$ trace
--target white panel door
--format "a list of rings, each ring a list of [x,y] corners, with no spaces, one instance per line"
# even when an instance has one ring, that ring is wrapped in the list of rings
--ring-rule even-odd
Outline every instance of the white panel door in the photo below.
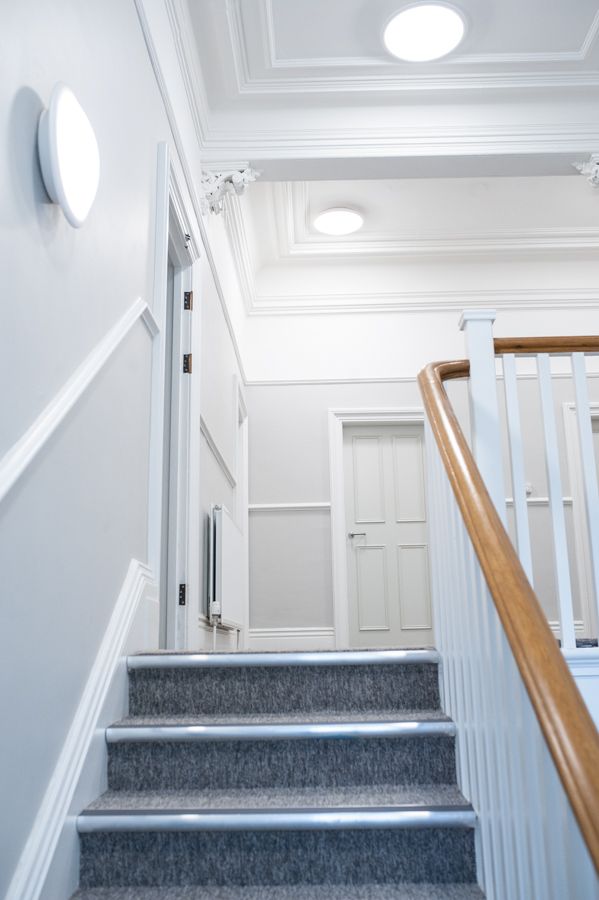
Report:
[[[425,495],[423,429],[421,425],[376,425],[344,427],[344,471],[347,543],[350,637],[351,647],[392,647],[429,646],[433,643],[430,594]]]

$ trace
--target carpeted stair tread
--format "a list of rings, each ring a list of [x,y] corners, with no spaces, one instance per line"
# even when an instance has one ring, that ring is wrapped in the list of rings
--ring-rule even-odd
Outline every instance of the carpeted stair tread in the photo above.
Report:
[[[394,710],[369,710],[364,712],[352,711],[329,710],[309,712],[261,713],[252,714],[190,715],[160,715],[152,716],[148,715],[128,716],[115,723],[111,728],[140,727],[250,724],[255,725],[312,723],[316,724],[339,723],[417,721],[446,722],[451,721],[441,709],[396,709]]]
[[[469,807],[468,803],[455,785],[368,785],[336,788],[247,788],[234,790],[172,791],[107,791],[86,808],[86,812],[126,810],[130,811],[153,810],[253,810],[347,808],[366,807]]]
[[[249,715],[325,712],[332,710],[348,712],[413,709],[439,709],[438,666],[435,662],[405,664],[341,665],[196,667],[171,667],[132,669],[129,673],[130,716]]]
[[[290,886],[286,885],[245,887],[234,888],[213,886],[207,887],[192,886],[160,888],[154,887],[132,888],[90,888],[77,891],[72,900],[483,900],[484,895],[477,885],[399,884],[370,884],[341,886],[324,884],[312,886],[308,885]]]

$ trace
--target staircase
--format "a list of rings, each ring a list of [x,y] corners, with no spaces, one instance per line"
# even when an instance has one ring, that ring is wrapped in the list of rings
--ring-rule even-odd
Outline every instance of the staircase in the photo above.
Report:
[[[474,844],[475,813],[456,787],[455,726],[439,708],[437,653],[429,650],[358,652],[139,655],[129,658],[130,717],[107,729],[109,790],[80,815],[81,867],[77,900],[156,898],[275,900],[352,900],[421,900],[483,898],[476,884]]]

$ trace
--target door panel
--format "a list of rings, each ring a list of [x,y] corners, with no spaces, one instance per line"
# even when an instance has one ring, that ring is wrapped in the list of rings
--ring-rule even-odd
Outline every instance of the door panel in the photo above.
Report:
[[[401,626],[403,630],[425,629],[432,629],[430,602],[428,548],[424,544],[397,546],[397,560],[399,591],[400,614]]]
[[[396,522],[422,522],[426,521],[424,481],[423,446],[422,435],[407,435],[401,436],[393,435],[392,441],[394,468],[394,482],[395,512]],[[408,472],[410,477],[404,477]]]
[[[422,425],[409,425],[352,426],[344,429],[344,458],[350,634],[350,644],[355,647],[398,646],[425,646],[433,644],[429,580]]]
[[[354,484],[354,506],[356,523],[385,522],[385,504],[383,460],[381,439],[376,436],[353,436],[352,441],[352,449]]]
[[[387,572],[386,548],[382,546],[357,546],[356,551],[358,627],[360,632],[378,630],[389,631]]]

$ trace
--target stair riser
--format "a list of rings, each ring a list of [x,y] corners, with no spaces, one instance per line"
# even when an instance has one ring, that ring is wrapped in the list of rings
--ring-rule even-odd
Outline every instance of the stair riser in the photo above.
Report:
[[[275,787],[321,787],[386,784],[455,784],[455,743],[452,737],[427,736],[413,738],[313,740],[233,741],[185,743],[117,743],[108,746],[108,786],[114,790],[186,790],[211,788],[220,789]]]
[[[471,829],[432,829],[412,831],[382,830],[321,832],[141,833],[86,834],[81,836],[81,886],[207,885],[348,884],[414,882],[442,883],[475,881],[474,836]]]
[[[435,709],[439,708],[438,671],[435,664],[402,665],[218,668],[187,668],[135,669],[130,672],[130,716],[220,715],[326,711],[330,710],[349,711],[420,709]]]

